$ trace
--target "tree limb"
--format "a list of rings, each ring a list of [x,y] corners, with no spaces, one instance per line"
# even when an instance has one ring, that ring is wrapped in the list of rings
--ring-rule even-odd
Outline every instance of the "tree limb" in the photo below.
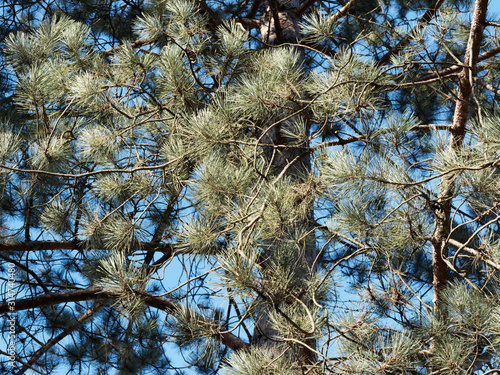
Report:
[[[262,0],[254,0],[248,11],[247,16],[249,18],[253,18],[256,16],[258,9],[260,6],[262,2]]]
[[[141,39],[130,43],[130,47],[133,48],[138,48],[143,46],[154,42],[154,40],[147,38],[143,39]],[[124,48],[124,44],[121,44],[117,46],[104,51],[102,53],[106,56],[112,56],[123,48]]]
[[[18,261],[2,255],[0,253],[0,259],[2,259],[6,260],[6,261],[14,264],[18,267],[25,271],[25,272],[29,274],[37,281],[38,285],[42,288],[45,293],[50,293],[49,289],[48,288],[38,275],[27,267]]]
[[[84,314],[80,317],[70,326],[58,335],[45,343],[41,348],[36,351],[28,362],[23,365],[16,375],[22,375],[35,364],[40,357],[65,337],[69,335],[79,327],[90,317],[101,308],[105,304],[101,303],[95,305]]]
[[[487,259],[483,253],[460,242],[450,238],[448,241],[448,243],[455,247],[456,247],[460,250],[464,250],[469,253],[479,258],[492,267],[497,270],[500,271],[500,264],[490,259]]]
[[[315,0],[306,0],[308,1],[304,1],[300,6],[295,9],[295,15],[299,17],[300,16],[310,7],[317,1]],[[353,0],[349,1],[352,2],[352,1]]]
[[[274,21],[274,25],[275,29],[276,37],[280,45],[284,42],[281,25],[279,13],[279,6],[276,0],[269,0],[270,13]]]
[[[474,77],[474,82],[476,82],[488,90],[492,92],[496,95],[500,95],[500,89],[497,88],[481,79],[476,77]]]
[[[344,5],[344,7],[343,7],[328,19],[328,22],[333,23],[337,22],[340,18],[347,14],[352,5],[354,4],[356,0],[350,0],[349,2]]]
[[[465,58],[464,61],[465,66],[460,74],[459,90],[457,96],[458,100],[456,104],[452,125],[454,132],[454,138],[463,138],[463,134],[465,130],[465,125],[467,121],[469,105],[469,101],[472,91],[472,87],[473,77],[475,73],[475,69],[478,59],[481,42],[483,36],[484,24],[486,16],[488,2],[485,0],[477,0],[474,11]]]
[[[382,66],[387,64],[390,61],[391,57],[395,55],[401,51],[413,40],[414,36],[424,28],[434,16],[438,10],[444,2],[444,0],[436,0],[418,21],[417,25],[413,27],[411,31],[407,33],[405,37],[402,39],[381,58],[377,63],[378,66]]]
[[[17,251],[27,251],[50,250],[83,250],[88,249],[83,241],[30,241],[28,242],[21,242],[9,244],[0,244],[0,252]],[[172,244],[149,242],[142,242],[140,245],[140,250],[153,251],[159,251],[172,254],[175,252]]]
[[[15,310],[20,311],[63,303],[76,302],[95,300],[119,300],[123,295],[123,291],[118,289],[97,287],[90,287],[92,288],[69,291],[65,291],[54,294],[45,294],[33,297],[15,301]],[[146,291],[132,290],[131,292],[141,297],[146,305],[171,313],[175,311],[179,305],[174,301],[168,298],[160,297]],[[222,333],[216,337],[222,344],[235,351],[248,348],[250,346],[238,337],[230,333]],[[8,302],[0,304],[0,314],[4,314],[10,311]]]
[[[424,81],[437,78],[443,78],[449,75],[454,74],[460,71],[464,66],[454,65],[453,66],[441,70],[426,74],[421,76],[421,80]],[[500,47],[495,47],[481,54],[477,58],[477,62],[481,62],[496,55],[500,53]]]

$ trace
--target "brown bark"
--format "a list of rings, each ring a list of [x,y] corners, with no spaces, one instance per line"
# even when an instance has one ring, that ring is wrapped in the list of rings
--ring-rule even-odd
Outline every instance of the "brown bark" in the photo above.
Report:
[[[286,133],[295,132],[293,124],[294,117],[284,111],[280,114],[283,118],[274,118],[269,121],[273,124],[264,124],[262,132],[261,144],[264,148],[264,152],[274,169],[274,173],[277,177],[287,167],[285,175],[294,177],[296,179],[310,171],[310,158],[307,152],[307,142],[298,145],[292,143],[296,140],[286,135]],[[299,1],[295,0],[291,1],[285,0],[274,0],[270,2],[266,14],[260,19],[260,31],[262,41],[269,45],[297,44],[301,38],[299,25],[300,19],[295,15],[295,11],[299,5]],[[297,65],[301,66],[303,58],[303,52],[295,47],[281,47],[284,48],[292,48],[299,56]],[[290,102],[290,108],[299,108],[292,102]],[[309,134],[306,128],[304,134]],[[293,166],[289,166],[293,161]],[[271,145],[276,147],[268,147]]]
[[[488,0],[477,0],[475,4],[467,48],[464,60],[464,67],[460,73],[459,85],[454,115],[450,131],[451,135],[448,152],[453,153],[457,152],[462,146],[470,104],[469,103],[472,91],[473,77],[475,73],[475,66],[478,60],[481,41],[482,40]],[[448,239],[450,232],[450,222],[451,206],[455,191],[454,178],[448,175],[441,180],[435,215],[435,227],[432,239],[433,281],[433,289],[434,293],[433,302],[435,316],[446,317],[446,308],[442,299],[442,294],[448,280],[448,267],[445,260],[448,256]]]

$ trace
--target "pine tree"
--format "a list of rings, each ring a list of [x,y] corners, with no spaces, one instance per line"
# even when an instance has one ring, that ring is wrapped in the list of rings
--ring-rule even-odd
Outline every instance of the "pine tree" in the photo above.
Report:
[[[200,373],[243,374],[453,374],[500,373],[500,266],[499,127],[500,41],[489,1],[424,0],[415,2],[359,0],[339,1],[257,0],[244,2],[189,0],[103,2],[54,1],[39,9],[36,2],[12,2],[11,9],[24,9],[28,17],[4,15],[1,31],[17,30],[4,38],[1,60],[6,66],[0,137],[0,273],[3,296],[0,311],[4,315],[1,369],[15,373],[180,374],[188,367]],[[16,352],[14,369],[7,349],[13,332]],[[173,361],[172,348],[183,353],[184,367]]]

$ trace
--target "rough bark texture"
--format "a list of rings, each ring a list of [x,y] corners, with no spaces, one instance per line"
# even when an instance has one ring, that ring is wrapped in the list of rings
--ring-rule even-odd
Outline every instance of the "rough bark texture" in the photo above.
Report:
[[[462,146],[470,106],[473,78],[475,74],[475,67],[478,60],[480,47],[482,40],[488,0],[476,0],[474,10],[463,68],[459,76],[459,85],[451,132],[451,137],[448,152],[456,154]],[[450,220],[451,206],[455,191],[454,176],[447,176],[442,179],[435,212],[436,222],[435,229],[432,237],[433,283],[434,295],[433,300],[434,312],[436,316],[446,317],[446,308],[442,300],[442,293],[448,281],[448,268],[446,261],[448,254],[448,244],[451,224]]]

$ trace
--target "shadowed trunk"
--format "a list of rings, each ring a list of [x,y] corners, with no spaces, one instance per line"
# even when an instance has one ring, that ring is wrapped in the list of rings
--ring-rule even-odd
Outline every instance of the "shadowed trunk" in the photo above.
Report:
[[[290,145],[290,148],[281,148],[264,147],[264,153],[271,164],[274,177],[286,177],[295,183],[302,183],[311,170],[310,155],[307,151],[308,139],[298,144],[297,139],[286,134],[295,134],[299,131],[308,137],[310,131],[304,121],[297,122],[298,114],[293,115],[292,110],[282,110],[277,118],[273,118],[269,123],[262,125],[261,143],[268,145]],[[263,43],[284,48],[291,48],[297,55],[297,61],[298,69],[302,68],[304,57],[303,51],[295,46],[301,39],[299,24],[300,20],[300,2],[296,0],[270,0],[266,5],[265,13],[260,20],[260,32]],[[280,339],[277,331],[273,328],[266,311],[259,311],[253,338],[253,344],[262,347],[272,348],[280,345]],[[314,271],[313,266],[316,254],[315,243],[310,234],[304,245],[297,255],[297,264],[304,277],[303,281],[307,280]],[[313,214],[312,206],[308,211],[308,219],[297,220],[296,226],[287,229],[286,237],[295,238],[298,229],[311,228],[310,220]],[[315,354],[305,346],[301,346],[293,350],[299,349],[300,363],[305,364],[315,362]],[[266,244],[268,246],[266,257],[271,260],[275,259],[279,251],[280,241]],[[268,303],[276,309],[293,302],[276,295]],[[290,98],[289,107],[296,111],[301,108],[296,104],[300,101],[302,93],[297,92],[295,98]],[[292,294],[300,295],[305,286],[303,282],[299,282]],[[316,344],[315,340],[308,340],[304,343],[312,349]],[[296,129],[299,123],[304,125],[305,129]],[[307,306],[311,305],[311,301],[303,301]]]

